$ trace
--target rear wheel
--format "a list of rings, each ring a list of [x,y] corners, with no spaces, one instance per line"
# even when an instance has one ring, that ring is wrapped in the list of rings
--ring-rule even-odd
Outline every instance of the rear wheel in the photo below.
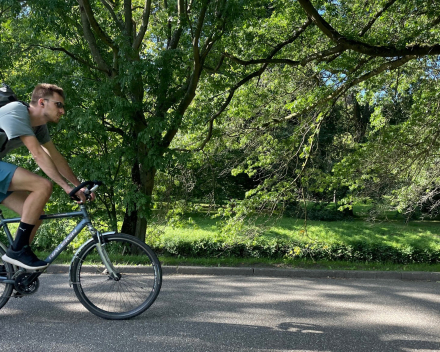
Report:
[[[12,279],[13,273],[13,267],[11,264],[4,262],[1,258],[5,253],[5,251],[0,246],[0,279]],[[13,284],[9,283],[4,283],[0,281],[0,308],[2,308],[8,301],[11,296],[14,286]]]
[[[161,266],[157,257],[150,247],[133,236],[124,234],[114,234],[104,236],[104,247],[110,260],[118,275],[116,279],[111,277],[102,262],[94,241],[90,242],[84,246],[76,256],[72,265],[72,281],[75,293],[82,304],[91,312],[105,319],[127,319],[139,315],[151,306],[157,297],[161,288],[162,278]]]

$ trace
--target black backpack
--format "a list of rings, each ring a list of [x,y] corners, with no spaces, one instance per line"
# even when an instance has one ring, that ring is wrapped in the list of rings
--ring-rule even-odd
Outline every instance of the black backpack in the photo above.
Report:
[[[14,101],[18,101],[18,99],[17,97],[11,88],[7,85],[3,83],[2,83],[0,87],[0,108],[9,103]]]

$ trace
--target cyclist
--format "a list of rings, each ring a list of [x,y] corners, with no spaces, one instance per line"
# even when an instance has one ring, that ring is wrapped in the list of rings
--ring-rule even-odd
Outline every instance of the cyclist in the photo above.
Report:
[[[68,194],[73,188],[68,182],[76,186],[80,183],[65,159],[56,148],[51,140],[46,123],[50,122],[57,123],[65,112],[64,107],[64,90],[56,85],[43,83],[36,86],[32,94],[31,101],[29,106],[21,102],[12,102],[0,108],[0,203],[19,214],[21,219],[13,244],[2,257],[3,261],[31,270],[37,270],[46,268],[48,263],[38,258],[29,247],[41,222],[39,218],[52,192],[52,182],[23,168],[1,161],[4,156],[13,150],[23,145],[27,148],[38,165],[50,179],[59,185]],[[76,193],[82,203],[86,200],[83,190]]]

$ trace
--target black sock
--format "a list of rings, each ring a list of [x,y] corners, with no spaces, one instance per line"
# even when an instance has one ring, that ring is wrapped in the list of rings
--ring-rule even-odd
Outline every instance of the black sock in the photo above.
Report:
[[[14,251],[18,251],[22,249],[24,246],[29,245],[29,241],[31,233],[35,225],[28,224],[23,222],[20,222],[16,235],[15,239],[13,243],[12,248]]]

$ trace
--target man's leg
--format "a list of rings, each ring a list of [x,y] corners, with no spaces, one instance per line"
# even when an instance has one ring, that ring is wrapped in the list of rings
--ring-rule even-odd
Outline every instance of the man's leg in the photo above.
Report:
[[[20,215],[21,218],[24,204],[30,192],[20,191],[15,191],[2,201],[1,204]],[[31,244],[34,238],[36,233],[42,222],[43,221],[39,220],[35,223],[35,226],[31,233],[30,237],[29,244]],[[44,215],[44,212],[40,213]]]
[[[41,269],[48,265],[36,257],[30,249],[29,245],[31,238],[35,233],[39,224],[39,218],[45,205],[49,199],[52,191],[52,184],[50,181],[21,168],[17,168],[10,183],[8,190],[15,192],[1,202],[6,206],[14,207],[17,212],[21,213],[21,221],[13,245],[2,258],[3,260],[28,269]],[[28,192],[27,197],[23,196]]]
[[[40,176],[34,174],[29,171],[22,168],[17,168],[11,181],[9,186],[8,191],[27,191],[29,193],[23,203],[21,217],[22,221],[29,224],[36,224],[42,212],[52,193],[52,183],[48,180]],[[3,201],[6,206],[5,202],[10,196]]]

